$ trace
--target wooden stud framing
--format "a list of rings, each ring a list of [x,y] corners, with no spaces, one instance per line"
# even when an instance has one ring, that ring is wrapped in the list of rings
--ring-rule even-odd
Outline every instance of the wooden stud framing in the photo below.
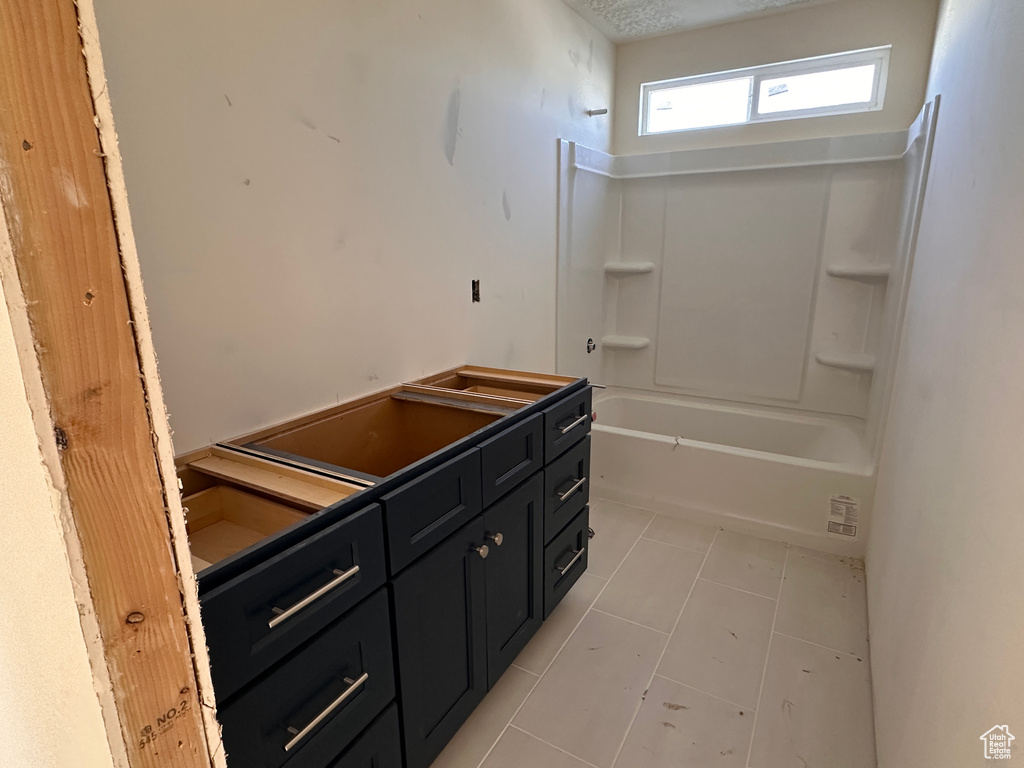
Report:
[[[184,522],[173,476],[169,439],[127,217],[120,164],[105,165],[104,154],[115,148],[107,98],[94,87],[103,80],[90,1],[56,0],[3,0],[0,4],[0,197],[7,229],[2,239],[14,263],[2,272],[24,300],[32,352],[45,402],[33,402],[43,443],[61,457],[50,474],[57,474],[77,540],[102,646],[103,669],[93,671],[110,685],[115,712],[104,709],[116,762],[136,768],[202,768],[224,764],[214,718],[207,657],[194,592],[194,576],[185,553]]]

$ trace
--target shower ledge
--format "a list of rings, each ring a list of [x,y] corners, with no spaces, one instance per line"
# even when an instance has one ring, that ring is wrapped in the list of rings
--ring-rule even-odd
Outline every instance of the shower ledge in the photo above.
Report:
[[[627,262],[617,261],[606,263],[604,268],[606,275],[613,277],[627,276],[632,275],[649,273],[653,271],[655,265],[651,262]]]
[[[817,353],[815,357],[819,364],[827,366],[860,373],[872,373],[875,368],[876,360],[874,355],[863,353]]]
[[[827,274],[832,277],[856,280],[866,282],[883,282],[888,280],[891,270],[890,265],[832,265],[827,267]]]
[[[602,338],[602,346],[611,349],[621,349],[638,350],[646,348],[651,343],[647,337],[618,335],[609,335]]]

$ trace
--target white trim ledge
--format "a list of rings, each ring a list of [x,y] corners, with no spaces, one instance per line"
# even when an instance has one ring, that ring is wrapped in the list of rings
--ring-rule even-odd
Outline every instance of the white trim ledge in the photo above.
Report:
[[[633,155],[611,155],[576,144],[572,156],[573,168],[613,179],[632,179],[812,166],[900,161],[908,145],[908,131],[823,138],[696,150],[689,150]]]

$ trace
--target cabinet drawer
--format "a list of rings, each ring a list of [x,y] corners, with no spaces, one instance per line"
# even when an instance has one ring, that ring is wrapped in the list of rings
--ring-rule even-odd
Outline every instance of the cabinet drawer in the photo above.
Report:
[[[543,466],[543,414],[536,414],[523,422],[480,444],[482,477],[482,503],[485,508],[510,491]]]
[[[545,463],[550,462],[589,433],[591,429],[592,399],[592,388],[588,386],[582,391],[572,395],[544,410],[545,449]]]
[[[571,521],[588,502],[590,482],[590,436],[586,436],[579,444],[573,447],[545,468],[545,486],[544,517],[545,541],[549,541]]]
[[[243,685],[293,650],[384,583],[386,575],[380,507],[373,505],[314,535],[204,596],[201,602],[202,617],[210,649],[213,680],[219,702],[224,702]]]
[[[589,507],[584,507],[577,517],[545,549],[544,578],[544,619],[548,618],[553,610],[573,585],[585,571],[588,563],[589,531]]]
[[[328,764],[327,768],[402,768],[402,758],[397,704],[392,703],[367,730],[363,732],[341,756]]]
[[[218,713],[223,730],[225,748],[231,765],[249,768],[277,768],[287,762],[289,768],[324,768],[372,721],[394,697],[395,691],[387,591],[381,589],[310,641]]]
[[[396,573],[458,529],[482,511],[480,450],[475,448],[409,482],[383,497],[391,574]]]

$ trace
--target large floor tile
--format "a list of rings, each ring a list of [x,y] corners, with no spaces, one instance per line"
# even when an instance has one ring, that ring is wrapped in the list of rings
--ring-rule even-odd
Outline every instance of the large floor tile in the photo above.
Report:
[[[770,639],[776,604],[773,600],[707,581],[698,579],[658,669],[658,674],[744,707],[755,709]]]
[[[591,503],[590,518],[590,527],[595,530],[595,536],[590,542],[590,550],[588,558],[588,570],[599,577],[610,578],[614,572],[654,517],[654,513],[605,500],[596,499]]]
[[[644,537],[665,543],[703,553],[708,551],[717,532],[717,528],[661,514],[657,514],[648,528],[644,533]]]
[[[515,665],[538,675],[543,674],[606,584],[606,580],[593,576],[588,572],[583,574],[515,660]]]
[[[808,766],[826,766],[830,768],[876,768],[869,663],[854,656],[836,653],[812,644],[776,634],[773,641],[757,718],[750,761],[751,768],[785,768]]]
[[[706,579],[772,598],[777,597],[785,563],[787,548],[785,544],[724,530],[717,536],[709,554],[702,575]]]
[[[498,738],[538,681],[537,675],[512,667],[507,670],[434,762],[430,768],[476,768]]]
[[[480,768],[589,768],[587,764],[514,727],[510,727],[503,735]]]
[[[616,763],[616,768],[676,768],[681,765],[697,768],[745,768],[754,720],[754,711],[744,709],[660,677],[654,678]]]
[[[671,632],[704,559],[701,553],[642,538],[637,542],[595,604],[595,608],[667,633]]]
[[[665,635],[606,614],[590,611],[513,720],[514,725],[601,768],[609,768],[625,735],[667,640]],[[531,765],[527,760],[518,765]]]
[[[839,557],[794,547],[790,552],[779,604],[775,631],[839,650],[865,657],[868,652],[867,619],[864,566],[860,561]]]

